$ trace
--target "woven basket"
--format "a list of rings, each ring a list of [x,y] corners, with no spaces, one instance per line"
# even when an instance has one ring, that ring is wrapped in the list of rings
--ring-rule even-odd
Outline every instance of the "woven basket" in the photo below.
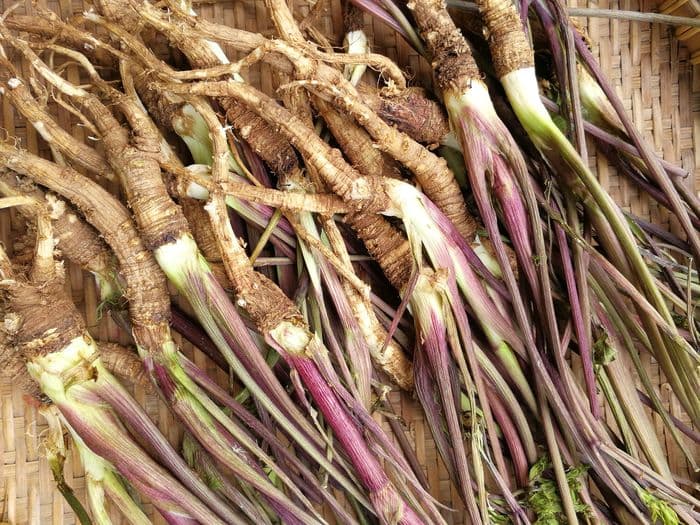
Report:
[[[615,85],[634,121],[660,155],[690,172],[688,185],[698,187],[700,172],[694,152],[700,135],[699,76],[690,59],[690,51],[680,45],[678,39],[694,46],[696,41],[665,27],[611,20],[580,20],[585,23],[603,69]],[[46,460],[42,456],[41,437],[47,426],[33,407],[25,403],[21,393],[14,390],[10,382],[2,382],[1,387],[0,448],[2,459],[0,466],[0,522],[43,524],[75,523],[73,515],[54,486]],[[451,487],[446,470],[441,464],[420,410],[410,398],[393,393],[392,400],[402,416],[434,495],[443,503],[457,510],[447,516],[451,523],[462,523],[464,518],[458,496]],[[603,183],[624,209],[680,232],[677,224],[669,224],[669,214],[647,199],[627,181],[620,179],[602,156],[589,159]],[[234,0],[234,2],[203,3],[196,6],[201,16],[248,30],[265,32],[271,29],[263,2],[256,0]],[[430,68],[387,27],[366,17],[366,28],[371,31],[374,49],[396,60],[416,83],[430,83]],[[100,340],[120,340],[118,330],[109,318],[96,318],[97,298],[91,278],[75,267],[69,267],[70,287],[75,303],[84,310],[92,334]],[[48,150],[32,128],[27,128],[8,103],[3,99],[1,118],[6,133],[21,140],[24,147],[48,156]],[[155,397],[136,386],[134,393],[136,400],[143,405],[165,435],[175,443],[180,437],[180,430],[169,412]],[[659,418],[652,417],[666,449],[670,466],[677,475],[689,478],[688,465],[670,437],[665,435]],[[321,22],[321,28],[334,45],[341,39],[342,18],[339,0],[330,0],[330,9]],[[671,414],[683,418],[677,403],[671,397],[657,364],[645,353],[642,358]],[[11,251],[20,223],[11,211],[0,214],[0,240]],[[84,494],[84,480],[79,461],[71,454],[66,463],[66,480],[82,500]],[[659,6],[654,1],[595,1],[595,7],[650,11]],[[274,84],[271,69],[263,64],[248,72],[249,80],[270,93]],[[682,0],[662,5],[671,12],[692,16],[700,12],[700,3],[694,0]],[[197,349],[180,340],[184,352],[216,377],[226,379]],[[47,5],[64,17],[82,11],[81,1],[58,0]],[[73,123],[66,111],[56,111],[59,122],[69,130]],[[297,2],[294,8],[300,17],[308,12],[306,3]],[[76,137],[84,138],[81,128],[73,127]],[[154,523],[164,523],[159,516],[154,515]],[[69,72],[75,81],[77,72]],[[44,7],[47,0],[38,0]]]

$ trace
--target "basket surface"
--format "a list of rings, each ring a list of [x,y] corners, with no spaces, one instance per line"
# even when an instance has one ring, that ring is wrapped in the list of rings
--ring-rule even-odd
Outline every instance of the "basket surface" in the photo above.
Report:
[[[670,28],[602,19],[580,20],[585,23],[602,67],[616,87],[639,129],[663,158],[680,165],[691,174],[687,184],[695,189],[700,188],[700,158],[695,155],[700,137],[700,71],[690,63],[688,51],[680,45]],[[41,437],[47,426],[33,407],[25,403],[21,392],[14,390],[11,382],[4,380],[0,386],[0,454],[0,521],[15,524],[69,524],[75,522],[72,512],[54,486],[46,460],[42,456]],[[417,405],[407,397],[394,393],[392,399],[403,418],[435,496],[443,503],[457,509],[448,519],[454,523],[463,523],[458,496],[451,488],[447,473],[440,463],[427,426]],[[625,210],[679,232],[678,226],[669,222],[669,214],[644,196],[629,182],[618,177],[603,157],[593,155],[590,160],[604,185]],[[204,17],[248,30],[265,32],[271,29],[263,2],[259,0],[234,0],[230,2],[214,0],[194,6]],[[417,84],[430,83],[430,69],[392,30],[365,16],[366,28],[372,35],[373,48],[397,61]],[[100,340],[119,340],[118,330],[110,319],[96,317],[97,298],[91,278],[75,267],[69,267],[70,287],[76,304],[84,311],[93,335]],[[48,156],[48,149],[31,127],[27,128],[8,103],[2,100],[2,127],[9,136],[18,138],[26,149]],[[147,394],[142,387],[134,387],[134,394],[168,438],[177,441],[181,435],[176,422],[155,396]],[[334,45],[340,42],[342,28],[342,14],[339,0],[331,0],[320,27]],[[653,418],[665,446],[672,470],[681,477],[689,478],[688,465],[669,435],[665,437],[660,419]],[[648,355],[643,355],[645,365],[673,415],[683,417],[676,401],[671,396],[657,365]],[[0,214],[0,240],[11,249],[21,224],[10,211]],[[79,461],[71,455],[66,462],[66,480],[82,500],[84,489],[84,480]],[[596,7],[649,11],[657,7],[658,2],[629,0],[615,1],[595,1]],[[275,84],[272,71],[263,64],[246,73],[252,83],[270,92]],[[82,2],[39,0],[39,4],[50,7],[65,17],[83,11]],[[202,353],[183,341],[182,349],[200,365],[225,380]],[[64,110],[55,112],[61,124],[83,139],[83,132]],[[297,1],[294,8],[301,17],[308,11],[307,3]],[[164,522],[155,514],[154,523]],[[6,0],[3,7],[8,8],[12,2]],[[68,72],[76,81],[77,72]],[[587,5],[575,0],[571,4]]]

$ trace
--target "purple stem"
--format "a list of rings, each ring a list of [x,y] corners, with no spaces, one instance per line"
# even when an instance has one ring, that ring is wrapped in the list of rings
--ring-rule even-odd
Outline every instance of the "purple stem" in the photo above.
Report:
[[[160,432],[151,419],[144,413],[143,409],[124,389],[112,376],[103,374],[100,378],[104,386],[98,390],[98,395],[110,404],[122,420],[148,444],[157,455],[159,461],[166,467],[189,489],[223,519],[228,521],[235,520],[236,516],[228,506],[210,490],[190,468]]]
[[[410,43],[411,41],[408,35],[400,25],[396,21],[392,15],[382,7],[371,0],[351,0],[352,3],[361,9],[375,16],[397,32],[402,35],[405,40]]]
[[[384,410],[388,412],[386,419],[391,428],[393,433],[396,438],[403,453],[417,479],[421,485],[428,487],[428,481],[423,471],[423,468],[413,448],[414,445],[406,435],[403,426],[397,417],[394,417],[395,412],[389,399],[385,397],[384,404]]]
[[[422,343],[417,351],[424,354],[426,367],[432,380],[429,390],[421,398],[422,402],[426,396],[439,398],[439,426],[430,428],[433,434],[442,433],[445,426],[450,440],[450,447],[441,451],[446,463],[452,462],[453,481],[466,505],[472,523],[478,523],[480,517],[474,493],[471,488],[471,478],[462,436],[459,396],[459,383],[455,373],[456,369],[450,355],[442,311],[421,310],[419,301],[415,301],[416,317],[419,328],[419,339]],[[428,405],[428,411],[436,408]],[[454,351],[462,351],[460,347]]]
[[[316,403],[355,468],[356,473],[368,492],[371,501],[378,514],[379,519],[384,523],[395,523],[403,525],[417,525],[423,523],[396,491],[380,464],[368,446],[363,436],[336,396],[330,388],[311,359],[297,355],[288,355],[280,348],[282,354],[290,364],[299,374],[304,384]]]
[[[687,253],[690,248],[684,241],[656,224],[649,222],[637,216],[630,214],[627,215],[635,222],[640,229],[670,245],[671,245]]]
[[[425,512],[431,512],[438,516],[431,497],[412,474],[412,469],[395,444],[389,439],[380,425],[376,422],[365,408],[343,387],[329,362],[319,348],[310,349],[320,373],[320,380],[325,382],[332,392],[336,393],[341,402],[347,406],[354,417],[358,419],[359,424],[363,427],[366,434],[376,440],[381,448],[386,451],[384,458],[391,463],[393,469],[397,470],[402,474],[401,479],[411,485],[416,493],[426,504],[426,508],[421,509]],[[441,522],[439,516],[436,521]]]
[[[528,461],[517,431],[506,409],[498,396],[489,389],[489,401],[494,418],[502,432],[505,441],[509,449],[517,482],[520,487],[526,487],[528,483]]]
[[[171,510],[159,509],[159,512],[161,515],[169,525],[200,525],[200,522]]]
[[[167,511],[174,508],[179,509],[202,523],[225,523],[158,464],[150,458],[147,453],[125,435],[112,415],[98,406],[90,407],[92,416],[89,421],[84,415],[89,411],[82,411],[71,405],[62,402],[56,404],[70,425],[81,437],[93,452],[109,461],[121,474],[142,492],[149,496],[159,511]]]
[[[188,299],[202,325],[243,383],[253,393],[257,387],[278,409],[272,414],[275,419],[284,420],[318,447],[321,446],[322,440],[315,429],[310,425],[301,412],[294,404],[268,365],[237,310],[213,275],[209,273],[204,280],[198,274],[184,279],[184,294]]]
[[[334,511],[337,517],[345,523],[353,523],[353,521],[328,491],[312,486],[318,481],[314,475],[299,459],[296,455],[280,442],[273,432],[254,417],[241,405],[204,372],[188,359],[183,358],[183,367],[188,375],[211,396],[213,400],[232,411],[233,415],[239,419],[271,447],[273,451],[300,472],[303,477],[309,482],[314,492],[311,495],[317,498],[322,498]]]
[[[230,369],[228,364],[221,354],[216,346],[196,321],[193,320],[186,314],[176,306],[172,304],[171,313],[170,326],[177,332],[193,345],[199,349],[222,370],[228,374]]]
[[[554,223],[555,234],[559,248],[568,296],[570,301],[573,325],[577,338],[589,403],[592,414],[595,419],[600,419],[600,408],[596,388],[596,384],[591,343],[588,337],[588,333],[585,327],[580,303],[575,274],[565,233],[559,224]]]
[[[684,184],[671,175],[671,179],[664,173],[656,156],[645,142],[625,111],[622,101],[606,79],[600,67],[587,46],[578,30],[572,28],[577,51],[603,90],[624,126],[627,133],[638,150],[649,170],[651,176],[659,186],[668,198],[673,210],[686,233],[694,255],[696,268],[700,268],[700,241],[695,230],[692,225],[689,213],[683,205],[674,184]],[[698,207],[696,202],[694,209]]]
[[[555,65],[556,74],[559,81],[562,86],[566,79],[566,68],[562,58],[564,55],[556,25],[547,7],[540,2],[534,2],[534,8],[540,20],[551,49],[551,55]],[[562,106],[566,108],[565,96],[566,98],[566,90],[561,90]],[[524,15],[527,16],[527,11]]]
[[[182,387],[173,380],[169,370],[158,363],[152,363],[153,374],[158,378],[161,389],[166,395],[166,400],[185,427],[214,459],[240,480],[248,484],[262,495],[269,502],[275,502],[276,507],[285,508],[295,512],[299,518],[310,522],[314,521],[310,514],[294,503],[280,490],[276,488],[264,474],[260,474],[254,459],[238,444],[232,446],[229,438],[231,434],[230,430],[236,423],[230,419],[230,426],[226,429],[209,415],[203,417],[195,405],[184,400],[194,400],[196,395],[204,395],[202,391],[184,393]],[[281,478],[285,485],[305,506],[313,511],[310,504],[299,490],[279,468],[273,468],[275,474]],[[269,466],[273,465],[271,459],[264,456],[261,450],[254,453]],[[245,431],[241,431],[239,439],[246,439]]]
[[[666,414],[669,418],[678,429],[696,443],[700,443],[700,432],[699,432],[671,414]],[[638,390],[637,392],[642,403],[656,412],[657,410],[651,398],[643,392]]]

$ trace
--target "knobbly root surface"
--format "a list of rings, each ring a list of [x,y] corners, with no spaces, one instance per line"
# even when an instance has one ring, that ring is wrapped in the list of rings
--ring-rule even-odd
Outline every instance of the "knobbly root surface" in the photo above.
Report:
[[[408,8],[412,11],[420,33],[431,53],[434,76],[437,84],[443,91],[452,88],[461,91],[468,86],[469,80],[480,78],[480,73],[465,39],[450,17],[443,0],[412,0],[407,3]]]
[[[100,186],[70,168],[58,166],[51,162],[5,144],[0,143],[0,163],[61,195],[75,205],[85,218],[100,234],[115,253],[126,285],[125,295],[129,301],[129,309],[135,339],[146,348],[158,348],[162,341],[169,338],[168,322],[170,309],[166,281],[153,256],[144,246],[127,210],[113,196]],[[101,206],[95,207],[94,202],[99,202]]]
[[[534,67],[534,58],[532,50],[523,29],[521,21],[515,6],[511,0],[478,0],[477,4],[480,9],[486,30],[487,38],[489,42],[494,68],[497,75],[500,78],[513,71]]]
[[[231,99],[220,99],[219,102],[226,112],[226,121],[236,129],[241,138],[247,141],[251,147],[266,163],[274,173],[281,177],[287,174],[291,174],[299,170],[298,159],[290,144],[257,114]]]
[[[58,249],[64,257],[78,265],[83,269],[98,275],[108,276],[115,271],[114,257],[109,249],[99,237],[97,232],[83,220],[69,204],[52,194],[46,194],[30,182],[26,180],[20,180],[16,174],[9,172],[0,172],[0,193],[6,196],[25,195],[47,204]],[[31,212],[24,207],[17,207],[18,211],[28,218]]]
[[[202,202],[195,199],[185,197],[180,199],[182,210],[186,218],[193,237],[202,254],[211,263],[220,263],[222,259],[218,244],[214,235],[209,225],[208,213],[204,210]]]
[[[383,120],[392,125],[418,142],[431,145],[440,143],[450,131],[448,118],[443,108],[435,101],[428,98],[422,88],[408,88],[397,93],[385,93],[365,84],[359,84],[358,91],[364,99],[366,104]]]
[[[125,380],[133,384],[138,385],[147,389],[147,391],[152,392],[153,386],[150,380],[149,375],[137,353],[133,350],[116,343],[100,342],[98,345],[101,361],[108,370],[120,378]]]
[[[402,178],[398,164],[375,147],[371,138],[364,129],[344,116],[323,99],[315,99],[314,104],[318,109],[331,132],[355,169],[365,176],[379,175],[391,178]]]
[[[370,213],[350,213],[344,218],[364,243],[369,253],[379,264],[388,280],[400,292],[409,282],[413,266],[413,260],[409,243],[400,231],[393,226],[382,216]]]
[[[82,318],[65,292],[63,276],[56,276],[51,280],[38,286],[20,279],[7,291],[7,298],[10,309],[18,318],[20,323],[13,337],[15,347],[21,351],[26,361],[58,351],[83,334],[84,327]],[[52,315],[46,314],[52,311]]]

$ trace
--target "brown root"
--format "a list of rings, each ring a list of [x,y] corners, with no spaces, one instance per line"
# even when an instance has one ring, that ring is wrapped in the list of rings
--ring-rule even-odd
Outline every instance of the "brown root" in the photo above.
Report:
[[[33,399],[39,399],[41,396],[41,392],[37,384],[30,376],[27,369],[25,359],[16,350],[13,346],[8,345],[6,341],[0,341],[0,378],[11,380],[13,389],[17,389]],[[4,338],[4,332],[0,331],[0,339]]]
[[[523,29],[520,17],[514,3],[510,0],[477,0],[486,29],[493,63],[496,74],[500,78],[513,71],[530,67],[534,67],[534,54]]]
[[[118,377],[131,383],[145,388],[149,393],[153,391],[153,386],[140,358],[134,349],[125,347],[117,343],[105,342],[99,342],[98,345],[100,357],[103,364],[109,371]]]
[[[216,240],[209,225],[208,216],[200,201],[185,197],[180,200],[180,205],[189,225],[192,235],[195,240],[200,251],[209,262],[221,262],[221,255]]]
[[[267,122],[244,105],[229,97],[222,97],[217,100],[224,111],[226,120],[278,176],[298,170],[298,160],[294,151],[291,147]],[[185,31],[178,25],[169,23],[156,16],[148,18],[148,22],[168,37],[172,44],[183,52],[192,66],[198,68],[205,68],[222,64],[220,60],[212,50],[207,41],[200,37],[194,38],[191,32]],[[116,5],[121,4],[121,0],[112,0],[109,2]],[[125,1],[123,8],[129,11],[130,7]]]
[[[60,167],[51,162],[0,142],[0,163],[61,195],[75,205],[89,223],[97,230],[114,252],[119,262],[121,273],[126,283],[125,295],[129,302],[129,308],[135,340],[146,348],[151,348],[169,333],[169,298],[164,277],[151,253],[146,250],[127,210],[105,189],[68,167]]]
[[[4,95],[10,102],[50,145],[82,166],[100,176],[110,180],[114,179],[114,174],[104,158],[95,150],[78,141],[70,134],[60,127],[31,94],[29,89],[19,77],[16,70],[10,62],[0,58],[0,84]]]
[[[331,148],[297,118],[271,98],[247,84],[231,81],[223,82],[206,82],[187,85],[177,84],[170,84],[164,87],[176,92],[216,96],[232,96],[254,109],[256,113],[263,116],[270,122],[275,124],[295,148],[303,154],[307,162],[316,168],[318,172],[335,193],[342,197],[349,205],[357,207],[371,205],[377,210],[386,209],[386,196],[379,182],[365,178],[360,186],[354,183],[361,178],[360,174],[346,163],[339,151]]]
[[[403,164],[413,172],[425,192],[452,221],[465,238],[472,238],[474,233],[474,219],[469,217],[459,188],[445,161],[384,122],[368,107],[363,103],[352,85],[344,79],[341,72],[306,55],[298,49],[279,41],[268,41],[262,36],[186,17],[188,24],[175,25],[162,21],[157,13],[149,12],[149,6],[145,4],[141,14],[148,17],[148,21],[169,32],[178,31],[178,42],[188,41],[194,38],[201,38],[202,31],[221,41],[232,44],[238,48],[249,52],[268,46],[275,65],[279,64],[278,55],[284,56],[294,65],[296,78],[315,78],[304,83],[313,90],[317,87],[328,87],[334,104],[345,109],[369,132],[378,147]],[[287,113],[281,117],[277,104],[268,97],[263,100],[249,91],[250,87],[237,82],[204,82],[199,84],[183,85],[170,84],[169,89],[175,92],[221,97],[231,96],[244,103],[257,114],[286,134],[293,146],[303,154],[308,148],[307,141],[292,141],[287,128]],[[351,188],[346,184],[340,184],[340,178],[335,178],[333,191],[345,198],[349,197]],[[325,155],[327,161],[335,165],[333,170],[338,171],[340,159],[336,152]],[[306,160],[318,161],[313,154],[304,156]],[[302,134],[307,138],[311,133],[306,129]],[[242,85],[238,90],[234,85]]]
[[[94,94],[73,85],[52,72],[48,67],[34,52],[26,42],[14,38],[9,41],[30,63],[33,68],[55,87],[78,103],[101,133],[105,155],[112,168],[119,176],[148,247],[154,249],[178,239],[187,229],[187,223],[179,208],[172,202],[165,188],[160,173],[160,137],[151,120],[132,99],[109,87],[99,76],[92,65],[81,53],[54,45],[48,46],[53,50],[68,56],[82,65],[98,88],[114,99],[131,126],[132,135],[131,140],[128,132]]]
[[[40,16],[17,15],[13,14],[3,21],[9,29],[43,37],[48,40],[76,49],[82,50],[90,59],[92,63],[117,70],[119,52],[90,33],[84,32],[74,25],[68,24],[61,20],[53,11],[41,9],[36,6],[34,8]],[[76,17],[75,23],[80,24],[81,17]]]
[[[419,31],[429,50],[432,58],[432,65],[436,83],[440,89],[445,90],[451,88],[461,91],[468,87],[470,80],[480,78],[480,74],[468,44],[459,30],[454,23],[446,9],[444,0],[412,0],[407,4],[412,13],[418,27]]]
[[[0,194],[7,196],[25,195],[45,203],[48,207],[57,247],[65,258],[76,264],[85,270],[109,280],[114,280],[116,271],[114,258],[110,250],[99,237],[97,232],[82,219],[69,204],[52,194],[46,194],[28,181],[19,179],[15,174],[6,171],[0,173]],[[18,211],[29,218],[31,213],[24,207],[17,207]]]
[[[372,176],[379,175],[390,178],[401,179],[401,174],[398,164],[375,147],[373,142],[365,130],[350,119],[344,116],[327,102],[321,99],[315,99],[314,104],[318,109],[332,134],[355,169],[365,176]]]
[[[409,245],[405,237],[394,227],[382,217],[375,214],[365,213],[353,213],[346,215],[346,221],[363,241],[369,253],[380,265],[385,275],[389,281],[397,290],[401,291],[409,281],[412,270],[412,258]]]
[[[52,274],[48,280],[44,281],[45,275],[27,277],[15,274],[10,263],[3,251],[0,273],[2,273],[7,309],[10,313],[5,317],[4,328],[7,333],[9,344],[26,361],[58,351],[74,339],[84,334],[84,321],[65,292],[63,271],[58,268]]]
[[[428,98],[424,90],[420,88],[411,88],[398,92],[387,93],[365,84],[360,84],[357,89],[368,106],[383,120],[409,136],[414,140],[421,143],[430,145],[439,144],[450,131],[448,118],[442,106],[435,101]]]

